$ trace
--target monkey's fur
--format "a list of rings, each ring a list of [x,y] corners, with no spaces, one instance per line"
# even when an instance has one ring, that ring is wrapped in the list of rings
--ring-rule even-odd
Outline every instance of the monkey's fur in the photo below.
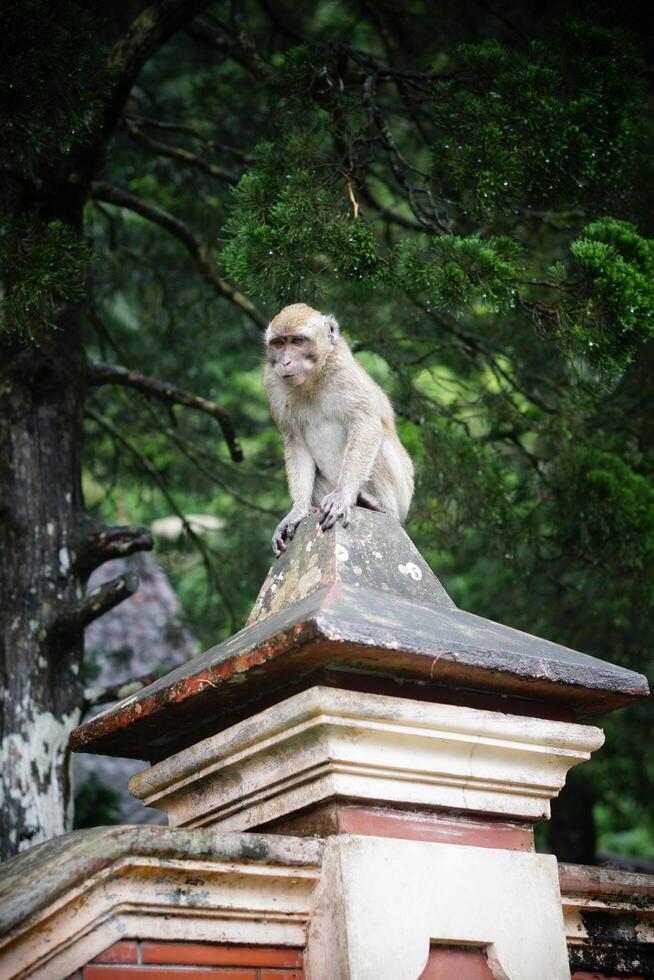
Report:
[[[408,512],[414,488],[413,463],[396,434],[393,410],[387,396],[355,359],[333,316],[325,315],[302,303],[284,307],[272,320],[265,335],[267,362],[263,376],[273,419],[283,435],[288,484],[293,506],[288,515],[280,522],[273,537],[273,550],[278,557],[286,548],[301,520],[308,515],[312,507],[319,507],[319,522],[325,530],[339,520],[347,527],[351,517],[351,507],[356,503],[391,514],[403,522]]]

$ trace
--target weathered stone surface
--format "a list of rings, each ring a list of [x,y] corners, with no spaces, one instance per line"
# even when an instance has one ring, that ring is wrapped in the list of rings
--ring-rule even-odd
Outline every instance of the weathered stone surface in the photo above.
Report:
[[[310,517],[299,526],[293,545],[272,565],[248,620],[248,625],[291,606],[322,588],[338,584],[380,593],[388,598],[399,597],[422,604],[456,608],[453,602],[399,523],[382,514],[357,508],[355,520],[347,529],[338,524],[330,532],[322,533],[316,516]]]
[[[142,857],[153,859],[250,862],[268,865],[297,866],[320,866],[323,846],[319,840],[252,834],[223,834],[206,831],[188,831],[156,826],[121,826],[96,828],[66,834],[36,846],[0,866],[0,939],[33,915],[124,858],[136,859]]]
[[[356,553],[356,568],[331,571],[324,585],[315,573],[301,588],[303,595],[292,602],[294,586],[289,584],[279,611],[272,610],[272,579],[252,623],[237,634],[77,728],[70,737],[72,749],[157,761],[225,728],[272,703],[318,683],[315,673],[325,668],[406,682],[415,681],[424,687],[426,699],[438,700],[438,688],[482,692],[565,708],[568,719],[593,717],[648,694],[647,681],[642,675],[458,609],[424,572],[419,581],[399,570],[409,562],[423,570],[407,548],[406,539],[394,519],[358,508],[348,533],[355,542],[338,561],[355,566],[349,552]],[[313,530],[305,528],[291,544],[282,571],[292,563],[300,580]],[[386,565],[395,564],[397,571],[375,578],[375,554],[366,559],[365,540],[378,540],[381,535],[387,538]],[[431,590],[432,600],[426,603],[424,590],[414,601],[413,586]],[[336,557],[342,531],[336,531],[331,554]],[[511,703],[504,710],[521,713],[518,705]]]

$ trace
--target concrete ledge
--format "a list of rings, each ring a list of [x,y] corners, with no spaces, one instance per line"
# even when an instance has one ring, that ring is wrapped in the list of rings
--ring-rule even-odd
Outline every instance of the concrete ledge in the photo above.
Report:
[[[534,820],[549,816],[549,802],[561,789],[569,768],[587,759],[605,740],[598,728],[460,707],[315,686],[134,776],[129,784],[132,795],[167,813],[171,825],[191,827],[212,826],[227,830],[245,830],[333,798],[446,808]]]
[[[319,879],[323,850],[322,841],[260,835],[225,835],[150,827],[101,828],[69,834],[37,846],[3,866],[0,877],[0,980],[46,980],[68,976],[118,939],[129,938],[303,946],[315,888]]]

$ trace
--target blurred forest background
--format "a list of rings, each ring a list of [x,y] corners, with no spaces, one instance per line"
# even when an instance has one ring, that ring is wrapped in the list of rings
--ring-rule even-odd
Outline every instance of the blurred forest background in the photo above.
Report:
[[[168,574],[200,651],[242,627],[270,563],[272,529],[288,508],[280,438],[270,419],[261,380],[263,325],[282,305],[299,299],[336,314],[359,359],[394,399],[402,439],[417,464],[417,493],[406,529],[459,606],[652,676],[654,573],[654,174],[651,108],[654,53],[646,15],[637,4],[434,2],[248,0],[199,4],[145,63],[123,100],[75,225],[33,204],[45,160],[67,158],[102,97],[107,53],[141,9],[135,4],[29,2],[6,6],[13,42],[1,59],[3,116],[13,119],[2,159],[3,324],[9,350],[45,349],[62,326],[61,311],[75,305],[85,356],[94,363],[84,404],[83,489],[86,511],[97,521],[154,528],[156,559]],[[594,862],[599,855],[618,855],[644,869],[654,862],[652,702],[606,718],[607,743],[591,762],[574,771],[539,844],[567,860]],[[244,459],[208,414],[163,402],[159,393],[96,364],[120,365],[217,403],[232,421]],[[85,822],[110,816],[111,791],[83,798]],[[97,650],[87,650],[83,685],[91,686],[98,673]]]

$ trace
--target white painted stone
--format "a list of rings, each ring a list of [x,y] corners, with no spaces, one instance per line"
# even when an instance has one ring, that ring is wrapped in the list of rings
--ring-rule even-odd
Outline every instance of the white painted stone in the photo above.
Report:
[[[556,859],[550,855],[412,841],[343,836],[329,839],[308,934],[305,962],[306,980],[416,980],[424,969],[431,941],[483,946],[497,980],[569,980],[570,976],[560,900]]]
[[[336,796],[364,802],[379,801],[448,808],[528,819],[549,817],[549,802],[562,788],[567,772],[603,743],[603,734],[598,728],[413,700],[315,686],[185,750],[132,777],[129,790],[136,798],[167,813],[171,826],[214,826],[224,830],[245,830]]]

